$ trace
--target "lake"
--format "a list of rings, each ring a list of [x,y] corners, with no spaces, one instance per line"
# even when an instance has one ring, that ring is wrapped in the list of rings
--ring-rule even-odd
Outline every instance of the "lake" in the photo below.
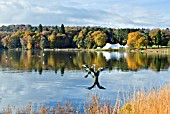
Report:
[[[80,51],[55,51],[57,52],[49,51],[11,51],[13,50],[5,51],[1,50],[0,53],[0,111],[2,111],[2,107],[6,107],[10,104],[20,108],[26,106],[30,101],[35,109],[40,106],[43,101],[47,107],[56,106],[57,102],[61,102],[61,104],[65,104],[67,102],[73,102],[73,104],[81,110],[82,110],[85,102],[88,102],[88,95],[93,95],[97,93],[101,100],[109,102],[114,105],[118,93],[131,91],[131,93],[134,89],[138,90],[142,88],[146,89],[151,88],[156,88],[160,86],[170,82],[170,55],[162,54],[163,55],[155,54],[134,53],[116,52],[102,52]],[[97,80],[90,75],[86,78],[87,73],[84,67],[81,66],[86,63],[89,67],[96,63],[96,69],[102,67],[107,69],[101,72]],[[97,83],[95,87],[91,86],[97,82],[104,89],[100,88]]]

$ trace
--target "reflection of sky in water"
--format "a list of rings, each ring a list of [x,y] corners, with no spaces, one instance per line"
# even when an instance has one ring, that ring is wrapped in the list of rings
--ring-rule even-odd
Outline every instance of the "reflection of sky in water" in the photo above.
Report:
[[[112,53],[105,51],[101,53],[103,54],[103,56],[107,59],[105,60],[115,59],[119,60],[121,58],[126,57],[126,53],[124,52],[110,52]]]
[[[167,71],[156,72],[148,70],[141,70],[137,72],[123,72],[115,70],[109,71],[103,71],[100,76],[99,79],[100,84],[106,88],[106,90],[100,90],[96,87],[91,90],[85,89],[92,85],[94,79],[89,76],[88,78],[83,78],[86,72],[77,70],[73,71],[69,71],[65,70],[64,76],[61,75],[59,71],[57,75],[52,71],[43,71],[42,75],[37,74],[39,73],[34,72],[14,73],[10,71],[8,72],[0,72],[0,94],[1,100],[0,105],[0,109],[2,109],[2,106],[6,106],[9,104],[14,105],[18,107],[22,107],[31,102],[38,105],[43,101],[47,104],[56,106],[55,105],[56,102],[75,101],[75,103],[80,104],[84,103],[87,99],[87,95],[90,93],[97,92],[103,99],[113,101],[116,99],[117,94],[118,90],[124,89],[124,91],[128,91],[129,89],[133,90],[134,86],[138,89],[143,85],[145,87],[158,86],[165,83],[170,82],[170,78],[169,73],[170,73],[170,69]]]

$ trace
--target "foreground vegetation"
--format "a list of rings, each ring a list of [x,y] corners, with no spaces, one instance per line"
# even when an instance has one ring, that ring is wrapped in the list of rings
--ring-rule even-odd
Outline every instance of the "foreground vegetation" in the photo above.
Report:
[[[14,111],[18,114],[22,113],[23,114],[34,114],[38,112],[38,113],[43,114],[53,113],[56,114],[73,114],[77,113],[94,114],[169,114],[170,112],[170,102],[169,104],[170,96],[170,84],[169,84],[158,89],[154,89],[146,91],[134,91],[133,95],[131,96],[125,96],[124,101],[118,99],[114,106],[109,103],[105,102],[102,102],[97,95],[93,95],[95,96],[91,97],[91,100],[85,103],[83,112],[79,111],[77,108],[72,106],[71,103],[67,102],[65,106],[61,106],[60,103],[56,104],[56,107],[52,108],[47,108],[43,105],[45,104],[43,102],[42,105],[38,110],[34,111],[32,105],[30,104],[25,107],[26,108],[20,109],[15,109],[10,107],[4,108],[2,113],[5,114],[12,114],[13,110]],[[124,102],[123,106],[121,108],[121,102]]]
[[[160,88],[160,90],[156,89],[152,90],[149,90],[146,92],[143,91],[135,92],[134,93],[132,100],[124,105],[121,109],[120,112],[122,114],[169,114],[170,112],[170,102],[169,104],[170,98],[170,84]]]
[[[50,49],[59,48],[73,48],[94,49],[98,47],[103,47],[106,43],[110,43],[114,44],[118,43],[122,45],[126,45],[126,44],[131,48],[139,48],[144,45],[147,49],[147,46],[151,46],[155,45],[159,48],[161,46],[169,46],[170,44],[170,33],[169,28],[163,29],[151,29],[153,30],[141,28],[143,29],[136,28],[138,29],[132,29],[128,28],[124,29],[104,28],[100,27],[65,27],[62,23],[61,27],[57,26],[43,26],[40,24],[39,26],[23,25],[14,25],[4,26],[0,27],[0,48],[15,49],[15,48],[30,49],[37,49],[52,48]]]

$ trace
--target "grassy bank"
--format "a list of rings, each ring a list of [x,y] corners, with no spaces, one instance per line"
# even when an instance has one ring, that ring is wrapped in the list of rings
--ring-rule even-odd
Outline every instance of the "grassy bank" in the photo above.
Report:
[[[121,109],[119,113],[122,114],[169,114],[170,112],[170,84],[160,88],[159,90],[155,89],[151,91],[149,90],[146,92],[141,91],[137,92],[134,92],[134,94],[132,100],[124,105]]]

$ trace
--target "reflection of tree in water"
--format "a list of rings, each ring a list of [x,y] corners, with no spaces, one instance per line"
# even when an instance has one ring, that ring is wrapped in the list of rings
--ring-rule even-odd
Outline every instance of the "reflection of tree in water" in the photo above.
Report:
[[[169,63],[170,61],[168,61],[168,57],[164,55],[163,55],[155,54],[157,55],[153,55],[152,58],[153,59],[149,59],[150,61],[150,67],[148,67],[154,70],[154,71],[158,72],[162,70],[168,69],[169,67]]]
[[[101,89],[106,89],[104,87],[100,85],[99,80],[100,79],[98,79],[101,71],[105,70],[105,68],[101,68],[101,67],[97,69],[95,68],[96,66],[94,63],[89,69],[88,65],[83,65],[81,66],[85,67],[86,71],[87,71],[87,75],[83,76],[86,78],[87,78],[89,74],[90,75],[94,78],[95,78],[93,85],[87,88],[87,89],[91,89],[95,87],[97,85],[98,88]]]
[[[145,56],[141,54],[137,53],[131,53],[133,54],[128,54],[127,58],[126,58],[129,70],[130,69],[136,71],[141,68],[144,68],[147,62],[147,58],[145,58]]]
[[[61,74],[62,77],[64,74],[65,66],[63,64],[60,68]]]
[[[81,65],[85,63],[89,65],[91,65],[94,63],[99,65],[100,66],[106,67],[110,70],[116,69],[117,70],[126,71],[133,70],[131,71],[136,71],[140,69],[151,69],[157,72],[163,70],[168,69],[170,64],[169,55],[160,55],[156,54],[152,55],[143,54],[135,53],[127,53],[127,54],[126,58],[122,58],[116,59],[117,58],[106,60],[107,59],[103,56],[102,52],[79,51],[75,52],[63,51],[56,51],[58,52],[52,51],[40,51],[32,50],[16,51],[12,50],[4,51],[0,50],[0,66],[3,68],[8,67],[13,68],[19,70],[34,71],[38,71],[41,75],[44,69],[45,70],[53,70],[56,74],[59,69],[61,73],[62,76],[64,73],[64,69],[71,70],[78,70],[83,69]],[[8,57],[6,60],[6,56]]]

